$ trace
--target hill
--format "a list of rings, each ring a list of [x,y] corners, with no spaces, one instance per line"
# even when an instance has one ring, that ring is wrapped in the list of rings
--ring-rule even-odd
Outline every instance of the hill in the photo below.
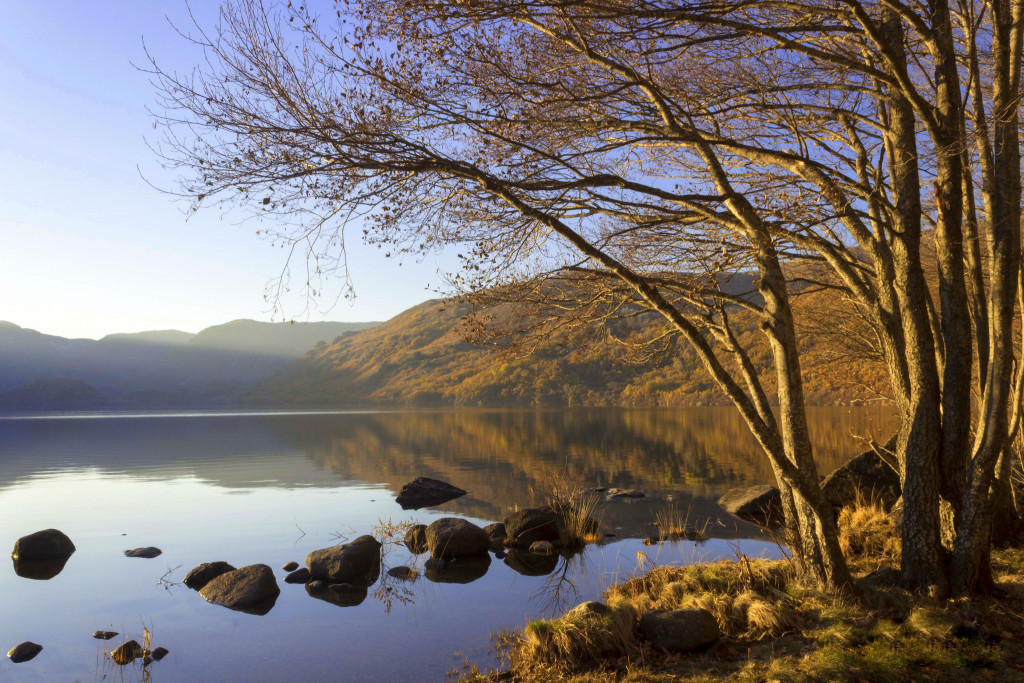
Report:
[[[376,327],[346,335],[313,350],[245,397],[245,403],[287,406],[606,406],[673,406],[728,405],[728,400],[720,393],[687,343],[674,340],[653,353],[641,343],[658,338],[666,329],[662,318],[650,313],[580,328],[540,343],[527,354],[509,353],[493,345],[476,345],[465,342],[463,320],[470,307],[449,300],[431,300],[408,310]],[[838,364],[833,341],[817,334],[806,334],[803,341],[808,402],[814,405],[839,405],[876,400],[887,388],[885,369],[865,358]],[[741,322],[740,341],[752,349],[753,361],[766,371],[772,361],[752,318]]]
[[[5,395],[1,410],[89,409],[114,406],[126,408],[192,408],[229,406],[320,342],[327,342],[349,332],[365,329],[377,323],[266,323],[249,320],[237,320],[192,334],[175,330],[109,335],[99,340],[71,339],[41,333],[7,322],[0,322],[0,392]],[[71,405],[82,408],[57,407]]]

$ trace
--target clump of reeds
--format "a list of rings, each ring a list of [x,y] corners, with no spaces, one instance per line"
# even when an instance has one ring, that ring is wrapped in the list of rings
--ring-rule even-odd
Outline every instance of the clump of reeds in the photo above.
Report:
[[[695,523],[691,526],[690,519],[692,507],[688,507],[685,513],[674,504],[670,505],[658,511],[655,515],[655,525],[659,530],[659,540],[668,541],[690,540],[696,542],[702,542],[708,540],[707,530],[710,520],[706,519],[701,523]]]
[[[558,543],[564,548],[577,548],[600,540],[599,528],[603,510],[600,499],[589,492],[578,477],[573,477],[564,471],[547,478],[543,489],[530,490],[534,499],[549,507],[557,514],[559,519],[558,528],[559,536]]]

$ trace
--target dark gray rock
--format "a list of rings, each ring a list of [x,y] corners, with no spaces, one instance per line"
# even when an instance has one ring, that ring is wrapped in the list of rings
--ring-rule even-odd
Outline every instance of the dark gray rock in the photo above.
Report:
[[[705,647],[717,641],[722,636],[719,627],[714,617],[709,611],[702,609],[681,609],[679,610],[651,610],[643,614],[640,621],[640,632],[653,646],[664,650],[685,652]]]
[[[439,480],[422,477],[418,478],[404,485],[396,499],[397,503],[405,510],[422,508],[441,504],[465,495],[466,491]]]
[[[162,554],[162,552],[159,548],[153,547],[143,547],[123,551],[124,555],[128,557],[152,559]]]
[[[365,534],[346,544],[313,551],[306,558],[306,564],[312,578],[326,581],[330,583],[360,583],[368,585],[379,576],[381,543],[371,536]]]
[[[36,562],[58,560],[66,560],[77,550],[70,538],[60,531],[55,529],[45,529],[20,538],[16,541],[11,557],[24,562]]]
[[[7,655],[13,663],[22,663],[30,660],[37,656],[44,648],[40,645],[29,641],[25,641],[17,645],[8,651]]]
[[[152,651],[151,656],[153,660],[158,661],[162,660],[168,653],[169,655],[169,650],[163,647],[157,647]]]
[[[306,584],[306,591],[312,597],[340,607],[347,607],[356,606],[364,602],[368,594],[368,586],[364,584],[340,583],[327,584],[319,581],[315,581]]]
[[[560,528],[561,521],[559,516],[549,505],[535,508],[527,508],[514,512],[505,519],[506,543],[513,546],[522,547],[528,547],[537,541],[548,541],[556,544],[561,539]]]
[[[415,580],[419,575],[415,569],[407,566],[397,566],[388,570],[388,574],[389,576],[403,580]]]
[[[437,583],[444,583],[467,584],[484,576],[488,571],[491,561],[490,555],[485,552],[482,556],[462,557],[451,560],[445,561],[439,566],[428,562],[425,568],[425,575],[428,580]]]
[[[446,560],[461,557],[479,556],[487,553],[491,547],[490,539],[483,529],[465,519],[450,517],[438,519],[426,528],[427,545],[432,557],[440,558]]]
[[[537,541],[532,543],[529,548],[530,552],[540,554],[551,554],[555,552],[555,547],[550,541]]]
[[[426,525],[422,524],[416,524],[409,527],[404,538],[404,543],[409,550],[414,554],[419,554],[427,552]]]
[[[106,631],[95,631],[92,635],[93,638],[101,640],[108,640],[118,635],[118,632]]]
[[[228,572],[235,571],[235,567],[226,562],[219,561],[202,564],[192,569],[183,579],[183,583],[188,587],[194,590],[199,591],[211,581],[216,578]]]
[[[302,567],[286,575],[284,578],[285,583],[294,584],[305,583],[309,581],[310,577],[310,573],[308,569],[304,567]]]
[[[299,563],[294,561],[290,561],[282,566],[283,571],[288,572],[293,572],[300,567]]]
[[[821,490],[837,512],[842,508],[852,504],[860,497],[866,500],[879,500],[887,510],[891,508],[901,496],[901,485],[898,473],[879,456],[875,451],[871,450],[857,455],[829,475],[821,484]]]
[[[439,558],[431,557],[425,562],[424,567],[425,571],[439,571],[443,569],[446,564],[445,560]]]
[[[492,550],[500,550],[504,545],[507,536],[505,526],[503,523],[494,523],[483,527],[483,529],[490,539]]]
[[[210,581],[199,591],[201,596],[208,601],[239,611],[262,615],[270,611],[280,591],[272,570],[268,565],[257,564],[224,573]]]
[[[136,659],[144,655],[144,650],[140,644],[134,640],[129,640],[111,652],[111,657],[114,662],[120,666],[124,666],[130,663]]]
[[[729,491],[718,500],[718,504],[725,510],[737,518],[757,525],[763,528],[772,529],[777,527],[783,523],[784,519],[780,491],[774,487],[767,485],[760,485],[747,488],[733,489]]]

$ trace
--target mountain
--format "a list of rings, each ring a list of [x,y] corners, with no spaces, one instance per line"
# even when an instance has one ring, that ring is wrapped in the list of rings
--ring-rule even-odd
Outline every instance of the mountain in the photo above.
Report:
[[[509,354],[496,347],[470,344],[463,339],[463,318],[470,308],[452,301],[432,300],[410,309],[381,325],[341,337],[308,353],[242,399],[247,404],[312,407],[377,405],[382,406],[676,406],[729,405],[728,399],[718,389],[687,342],[679,339],[654,348],[642,343],[658,339],[667,329],[662,317],[649,313],[575,329],[530,348],[530,353]],[[837,361],[833,342],[809,333],[802,340],[805,389],[809,405],[838,405],[876,400],[888,390],[884,368],[866,359],[845,365]],[[738,337],[766,379],[771,377],[771,356],[753,317],[738,313],[732,317],[740,329]],[[507,310],[489,312],[496,318],[510,315]]]
[[[135,408],[168,408],[229,406],[317,344],[378,324],[373,322],[357,323],[266,323],[249,320],[237,320],[192,334],[175,330],[109,335],[99,340],[71,339],[48,335],[7,322],[0,322],[0,392],[3,396],[2,410],[87,409],[112,407]],[[64,404],[79,405],[83,408],[56,407]]]

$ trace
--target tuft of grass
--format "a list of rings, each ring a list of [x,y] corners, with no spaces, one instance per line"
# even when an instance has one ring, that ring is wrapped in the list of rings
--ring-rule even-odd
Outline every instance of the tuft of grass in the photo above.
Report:
[[[627,602],[622,601],[608,607],[604,613],[583,609],[585,604],[556,619],[530,622],[524,630],[524,638],[514,655],[519,661],[568,669],[585,668],[605,658],[619,657],[635,650],[636,641],[635,632],[638,616],[634,608]]]
[[[684,514],[674,503],[656,512],[655,517],[655,525],[659,530],[659,539],[671,541],[688,540],[696,542],[702,542],[708,540],[707,530],[710,520],[706,519],[701,523],[690,524],[690,518],[692,507],[688,507]]]
[[[900,556],[899,530],[894,518],[878,500],[860,500],[857,504],[843,508],[838,517],[839,539],[840,548],[850,563],[855,566],[859,563],[872,562],[879,564],[898,564]]]

